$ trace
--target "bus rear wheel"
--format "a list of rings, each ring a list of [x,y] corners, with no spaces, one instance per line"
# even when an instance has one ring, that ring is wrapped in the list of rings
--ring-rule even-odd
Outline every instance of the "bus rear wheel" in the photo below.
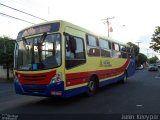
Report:
[[[92,96],[96,93],[97,89],[98,86],[95,78],[90,78],[92,79],[88,82],[88,86],[86,87],[88,87],[87,96]]]
[[[126,83],[127,81],[127,71],[124,71],[123,78],[123,79],[118,82],[120,83]]]

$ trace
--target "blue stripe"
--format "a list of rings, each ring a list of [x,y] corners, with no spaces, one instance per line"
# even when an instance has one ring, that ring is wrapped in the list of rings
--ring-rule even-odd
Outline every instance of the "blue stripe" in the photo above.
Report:
[[[114,83],[115,83],[123,79],[123,75],[120,76],[115,78],[109,79],[103,80],[105,81],[100,81],[99,86],[100,87]]]

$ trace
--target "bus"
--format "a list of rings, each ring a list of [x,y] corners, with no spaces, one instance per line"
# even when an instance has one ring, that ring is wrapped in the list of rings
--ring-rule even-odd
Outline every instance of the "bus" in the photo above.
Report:
[[[48,22],[41,24],[35,25],[22,30],[18,34],[16,41],[15,49],[14,54],[14,82],[15,90],[17,94],[38,96],[55,97],[69,97],[83,93],[87,93],[88,96],[91,96],[95,94],[98,88],[112,83],[119,82],[125,83],[127,78],[134,75],[135,69],[135,61],[134,52],[133,48],[113,39],[107,37],[101,36],[81,27],[65,21],[61,20],[54,21]]]

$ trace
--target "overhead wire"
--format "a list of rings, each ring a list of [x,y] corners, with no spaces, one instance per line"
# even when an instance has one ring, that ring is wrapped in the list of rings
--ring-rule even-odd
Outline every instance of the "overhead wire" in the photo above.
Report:
[[[4,16],[15,19],[28,23],[32,24],[36,24],[35,23],[27,21],[28,20],[24,20],[13,16],[8,15],[4,13],[1,13],[0,11],[0,15],[3,16]]]
[[[26,8],[30,8],[34,7],[34,10],[39,11],[41,9],[37,7],[37,2],[36,5],[32,4],[34,3],[28,4],[28,2],[35,2],[32,0],[9,0],[12,2],[21,6],[25,7]]]
[[[22,13],[33,17],[47,22],[48,21],[44,19],[31,14],[20,10],[9,6],[5,5],[1,3],[0,4],[1,5],[5,7],[9,8]]]

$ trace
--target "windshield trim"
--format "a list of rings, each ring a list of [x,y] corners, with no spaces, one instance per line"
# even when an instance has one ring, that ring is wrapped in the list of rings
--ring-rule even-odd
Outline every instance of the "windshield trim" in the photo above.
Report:
[[[39,37],[43,35],[45,33],[38,33],[40,34],[36,34],[28,36],[22,37],[16,40],[17,42],[22,41],[23,38],[28,39],[36,37]],[[61,37],[61,33],[59,32],[47,32],[46,31],[47,35],[56,34],[60,34],[60,38]]]
[[[18,71],[36,71],[49,70],[57,68],[62,66],[62,37],[61,33],[57,32],[48,33],[47,31],[47,35],[58,34],[60,35],[60,55],[61,53],[60,60],[61,60],[60,64],[55,67],[49,68],[38,69],[34,70],[35,69],[29,70],[27,70],[18,68],[18,63],[16,55],[14,58],[15,60],[15,65],[14,69]],[[44,34],[38,34],[34,35],[25,37],[25,39],[30,39],[36,37],[40,37]],[[19,47],[17,44],[17,47],[15,49],[15,54],[18,49]],[[22,37],[20,40],[17,40],[17,43],[21,41],[23,41]]]

